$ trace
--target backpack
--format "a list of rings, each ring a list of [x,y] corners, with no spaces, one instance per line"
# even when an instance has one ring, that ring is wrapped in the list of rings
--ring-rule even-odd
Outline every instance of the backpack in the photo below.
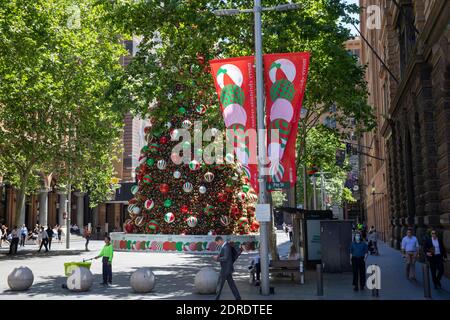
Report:
[[[231,249],[232,259],[233,263],[237,260],[240,255],[240,251],[239,253],[238,251],[234,245],[235,244],[230,244]]]

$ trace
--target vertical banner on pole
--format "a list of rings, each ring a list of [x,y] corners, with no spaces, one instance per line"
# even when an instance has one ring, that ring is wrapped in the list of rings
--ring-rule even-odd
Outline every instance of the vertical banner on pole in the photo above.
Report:
[[[247,176],[253,189],[258,193],[258,176],[256,150],[256,110],[255,87],[254,60],[253,56],[213,60],[210,61],[211,69],[220,103],[223,116],[227,130],[227,139],[232,141],[237,160],[242,166],[243,170]]]
[[[310,55],[307,51],[298,53],[268,54],[263,56],[264,62],[264,72],[266,103],[266,122],[268,133],[268,158],[270,162],[269,167],[269,189],[276,189],[286,187],[294,184],[297,178],[296,173],[296,138],[302,103],[306,85]],[[271,134],[272,130],[277,130],[278,134]]]

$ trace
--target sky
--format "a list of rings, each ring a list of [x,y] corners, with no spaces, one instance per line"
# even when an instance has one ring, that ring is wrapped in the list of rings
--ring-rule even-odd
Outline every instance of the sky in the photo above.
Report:
[[[351,30],[353,35],[358,35],[358,33],[355,28],[351,25],[347,25],[349,24],[345,25]],[[351,4],[355,4],[359,5],[359,0],[345,0],[346,3]],[[352,17],[357,18],[359,19],[359,15],[355,14],[357,15],[352,15]]]

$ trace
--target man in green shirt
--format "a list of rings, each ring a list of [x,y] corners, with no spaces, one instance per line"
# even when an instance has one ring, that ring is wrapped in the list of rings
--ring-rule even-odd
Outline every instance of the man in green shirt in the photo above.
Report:
[[[106,236],[104,242],[105,240],[105,245],[102,249],[98,256],[94,258],[97,259],[101,257],[102,257],[102,262],[103,266],[102,270],[103,276],[103,285],[108,285],[108,282],[111,286],[112,282],[112,267],[113,251],[113,247],[111,243],[111,240],[109,236]]]

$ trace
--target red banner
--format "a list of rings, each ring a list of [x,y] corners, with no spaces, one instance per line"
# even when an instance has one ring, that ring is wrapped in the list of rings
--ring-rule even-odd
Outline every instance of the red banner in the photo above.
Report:
[[[227,139],[232,141],[237,160],[242,166],[243,170],[247,176],[254,190],[258,192],[256,149],[256,110],[255,89],[254,56],[223,59],[210,61],[211,69],[220,103],[223,116],[227,130]]]
[[[296,138],[302,103],[306,85],[310,54],[306,52],[298,53],[272,54],[264,55],[264,71],[266,103],[266,124],[268,132],[268,157],[270,162],[269,167],[270,176],[268,180],[272,183],[280,183],[289,182],[292,186],[297,179],[296,172]],[[270,132],[272,130],[278,130],[278,137]]]

